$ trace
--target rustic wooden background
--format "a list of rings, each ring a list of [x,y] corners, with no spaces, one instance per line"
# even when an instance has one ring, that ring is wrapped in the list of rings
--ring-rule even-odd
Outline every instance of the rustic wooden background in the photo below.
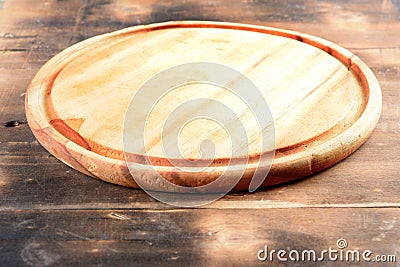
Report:
[[[400,153],[400,0],[334,0],[271,0],[182,1],[76,0],[61,1],[0,0],[0,255],[0,266],[21,265],[47,266],[74,265],[148,265],[159,264],[165,266],[187,265],[202,266],[258,265],[257,251],[267,245],[272,249],[326,249],[330,246],[335,248],[337,239],[346,238],[350,249],[370,249],[376,254],[400,254]],[[210,205],[194,209],[173,208],[154,200],[141,191],[105,183],[88,177],[64,165],[42,148],[35,139],[26,123],[24,107],[24,94],[29,83],[39,68],[50,58],[68,46],[92,36],[139,24],[188,19],[241,22],[285,28],[304,32],[325,38],[347,48],[365,61],[376,74],[383,90],[383,107],[381,119],[373,135],[358,151],[342,162],[319,174],[292,184],[277,187],[251,194],[245,192],[231,194]],[[397,266],[393,263],[384,266]],[[337,263],[323,262],[328,265]]]

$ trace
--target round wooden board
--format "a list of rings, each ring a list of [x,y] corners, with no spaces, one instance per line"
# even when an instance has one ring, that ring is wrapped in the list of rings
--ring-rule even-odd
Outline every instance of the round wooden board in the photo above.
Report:
[[[273,185],[314,174],[340,161],[356,150],[371,134],[379,118],[381,109],[381,90],[373,73],[361,60],[348,51],[328,41],[302,33],[266,27],[231,23],[186,21],[164,23],[133,27],[91,38],[70,47],[58,54],[42,67],[29,86],[26,98],[26,111],[29,124],[36,137],[45,148],[63,162],[88,175],[113,183],[138,188],[129,171],[124,156],[123,132],[125,114],[135,94],[147,80],[160,72],[177,65],[198,62],[210,62],[227,66],[242,73],[256,85],[268,104],[274,120],[275,136],[275,156],[268,176],[261,186]],[[187,124],[179,140],[179,146],[183,159],[197,160],[201,158],[199,147],[201,140],[210,139],[216,146],[212,164],[224,168],[225,161],[247,156],[255,158],[266,151],[260,151],[260,132],[254,121],[248,120],[249,111],[226,90],[202,84],[183,87],[163,99],[150,115],[145,139],[147,156],[157,159],[152,171],[145,173],[146,179],[151,180],[153,175],[160,174],[172,183],[184,186],[197,186],[204,185],[217,178],[221,172],[213,172],[208,169],[195,173],[182,171],[168,164],[164,154],[159,129],[170,113],[185,101],[196,98],[216,99],[228,104],[243,120],[244,128],[253,139],[247,142],[248,155],[231,155],[232,143],[244,140],[231,140],[211,121],[203,121]],[[251,162],[236,166],[245,172],[234,190],[248,189],[255,167]],[[143,176],[146,163],[134,158],[137,174]]]

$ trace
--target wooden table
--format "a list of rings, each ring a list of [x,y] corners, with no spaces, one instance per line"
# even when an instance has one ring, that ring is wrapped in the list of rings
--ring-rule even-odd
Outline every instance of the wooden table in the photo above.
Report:
[[[267,245],[269,249],[302,250],[312,249],[318,252],[330,247],[337,249],[337,239],[344,238],[348,244],[347,249],[372,250],[372,258],[377,255],[400,255],[400,153],[400,0],[365,1],[301,1],[293,0],[277,1],[235,0],[223,1],[137,1],[119,0],[103,1],[83,0],[55,1],[7,0],[0,2],[0,123],[0,265],[32,265],[36,266],[61,265],[151,265],[174,266],[178,265],[211,266],[282,264],[275,256],[273,262],[260,262],[257,258],[258,251]],[[66,166],[43,149],[34,138],[26,122],[24,107],[24,95],[29,82],[44,63],[63,49],[86,38],[137,24],[187,19],[228,21],[271,26],[306,32],[332,41],[350,50],[366,62],[377,76],[383,90],[383,107],[381,119],[371,138],[356,152],[344,161],[317,175],[300,181],[251,194],[246,192],[230,194],[215,203],[196,209],[174,208],[156,201],[141,191],[110,184],[90,178]],[[339,261],[330,261],[326,258],[323,265],[344,265]],[[384,266],[396,266],[395,262]],[[319,263],[305,262],[310,265]]]

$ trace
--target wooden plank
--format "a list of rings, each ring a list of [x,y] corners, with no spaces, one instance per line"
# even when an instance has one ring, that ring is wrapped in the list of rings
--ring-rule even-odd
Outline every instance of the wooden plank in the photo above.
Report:
[[[346,47],[375,47],[379,48],[400,46],[400,41],[396,34],[387,34],[387,32],[399,32],[399,25],[397,21],[399,14],[398,2],[393,0],[377,1],[361,1],[346,3],[339,1],[304,1],[300,3],[294,0],[274,1],[238,1],[230,0],[216,3],[212,2],[200,2],[192,0],[183,2],[173,1],[160,3],[156,1],[147,1],[139,3],[125,0],[103,1],[84,0],[62,1],[48,1],[42,5],[33,5],[27,0],[14,1],[5,1],[2,13],[0,36],[3,35],[1,48],[29,48],[32,41],[42,42],[56,46],[62,46],[62,40],[69,40],[73,43],[91,36],[123,28],[128,26],[173,20],[202,20],[233,21],[286,28],[322,37]],[[57,38],[43,38],[55,33]],[[18,19],[15,14],[19,9],[26,12],[18,12]]]
[[[275,1],[249,1],[245,0],[239,1],[231,0],[220,2],[177,1],[166,2],[148,1],[139,4],[133,1],[125,1],[121,0],[91,6],[91,12],[85,17],[86,23],[80,27],[82,31],[87,32],[94,23],[97,30],[115,27],[173,20],[209,20],[241,22],[286,28],[319,36],[348,47],[378,47],[399,46],[400,42],[396,35],[387,35],[386,31],[399,32],[399,27],[397,20],[399,13],[398,1],[360,1],[347,3],[340,1],[297,1],[293,0]],[[99,22],[98,15],[110,18]]]
[[[337,249],[337,239],[346,239],[348,247],[341,251],[354,250],[371,250],[374,255],[399,255],[400,235],[398,230],[399,209],[360,209],[332,208],[326,209],[308,208],[285,210],[278,209],[266,210],[243,209],[221,210],[174,209],[161,212],[154,210],[143,210],[127,211],[123,210],[83,211],[21,211],[0,213],[0,250],[3,265],[25,264],[38,266],[49,265],[107,265],[118,266],[122,265],[203,266],[254,266],[258,263],[279,265],[276,255],[273,261],[261,262],[257,259],[257,252],[266,245],[270,249],[299,250],[315,250],[318,254],[324,249]],[[325,261],[317,263],[304,261],[302,265],[313,266],[315,264],[329,266],[345,264],[339,260],[330,262],[326,256]],[[392,262],[386,266],[395,266]],[[361,262],[362,267],[367,263]]]

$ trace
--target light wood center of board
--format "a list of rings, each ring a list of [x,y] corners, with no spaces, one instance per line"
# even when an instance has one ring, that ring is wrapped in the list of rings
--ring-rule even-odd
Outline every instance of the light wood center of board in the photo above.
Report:
[[[161,71],[180,64],[195,62],[213,62],[225,65],[237,70],[247,76],[260,90],[270,107],[275,122],[277,154],[304,146],[317,137],[324,134],[332,135],[340,133],[357,120],[363,110],[366,101],[356,76],[339,61],[327,53],[313,46],[288,38],[256,32],[209,28],[171,28],[149,31],[145,31],[109,40],[105,43],[100,43],[73,60],[61,70],[54,82],[51,94],[53,104],[56,115],[83,137],[101,146],[100,154],[117,155],[109,151],[123,151],[122,137],[124,117],[130,101],[137,91],[147,80]],[[197,159],[201,157],[200,147],[203,140],[208,139],[215,144],[215,158],[231,158],[243,156],[239,153],[232,155],[232,142],[248,145],[249,155],[256,155],[260,153],[261,132],[255,119],[242,100],[224,88],[205,84],[189,84],[172,91],[160,100],[149,115],[145,132],[145,143],[148,156],[165,157],[161,140],[163,134],[164,145],[169,143],[168,129],[162,128],[168,116],[180,105],[192,99],[202,98],[215,99],[227,105],[237,114],[248,134],[248,140],[231,140],[224,129],[214,121],[205,119],[192,120],[182,128],[179,138],[179,149],[185,158]],[[211,152],[212,148],[205,145],[203,152]],[[177,125],[185,123],[176,118]]]

